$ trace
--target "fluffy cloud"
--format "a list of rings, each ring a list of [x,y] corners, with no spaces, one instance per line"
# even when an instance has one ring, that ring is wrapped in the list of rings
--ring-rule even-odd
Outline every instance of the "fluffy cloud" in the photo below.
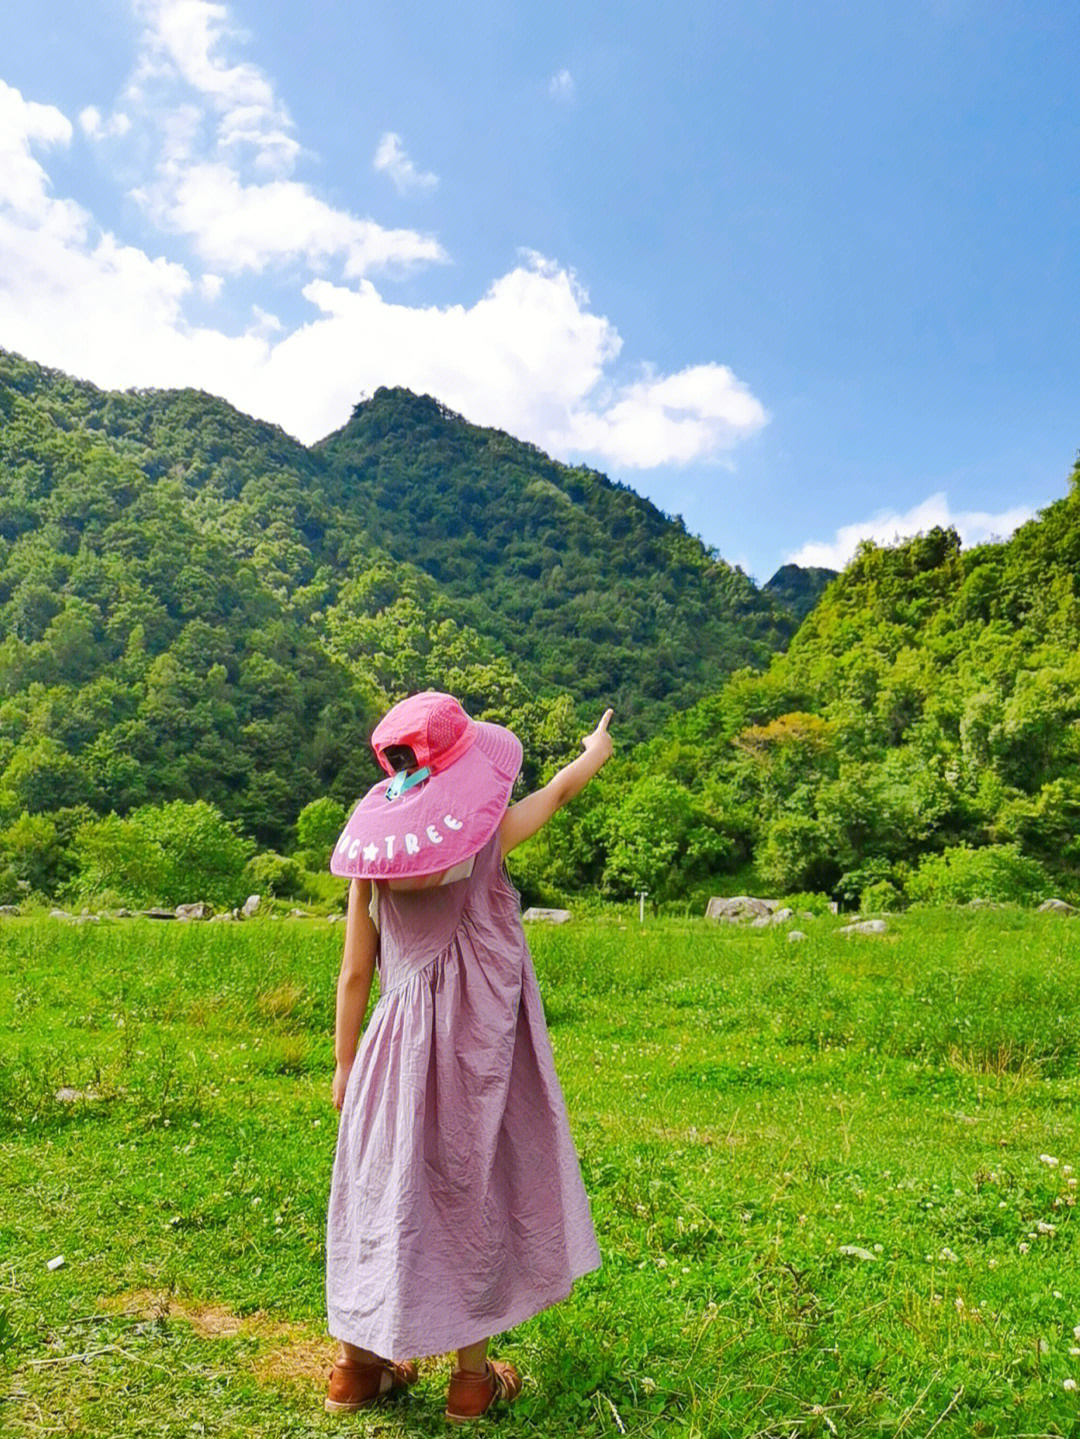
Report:
[[[78,116],[80,126],[85,134],[92,140],[125,136],[131,128],[131,120],[124,112],[115,112],[105,120],[97,106],[90,105],[84,108]]]
[[[90,105],[80,113],[81,137],[61,110],[31,102],[0,81],[0,344],[108,387],[198,385],[310,442],[343,423],[359,393],[392,384],[430,393],[476,422],[504,428],[559,455],[632,469],[720,456],[768,421],[762,405],[724,365],[701,363],[664,376],[643,365],[626,374],[616,325],[594,309],[571,271],[530,252],[468,303],[423,306],[396,303],[371,274],[446,258],[436,240],[413,231],[389,229],[329,204],[293,172],[301,153],[288,112],[259,68],[230,58],[236,38],[225,5],[202,0],[135,0],[143,34],[137,69],[112,120]],[[122,241],[73,200],[55,194],[42,155],[108,135],[123,149],[125,172],[140,161],[144,137],[158,140],[137,198],[173,245],[168,259]],[[397,136],[386,135],[385,170],[409,161]],[[140,145],[125,140],[117,113],[137,119]],[[194,322],[212,302],[218,327]],[[297,300],[309,305],[309,319],[296,323]],[[179,234],[187,257],[175,258]]]
[[[560,101],[568,101],[573,98],[575,91],[575,83],[571,73],[565,66],[552,76],[548,88],[550,97]]]
[[[883,546],[936,527],[955,527],[965,547],[997,538],[1007,538],[1013,531],[1032,517],[1033,510],[1028,507],[1016,507],[995,514],[981,511],[951,511],[946,492],[937,492],[905,512],[881,511],[871,519],[840,527],[832,541],[810,541],[788,557],[785,562],[809,566],[823,566],[839,570],[844,568],[854,554],[860,539],[870,539]]]
[[[326,203],[304,182],[291,177],[301,153],[291,117],[269,78],[255,65],[230,59],[225,51],[240,35],[230,26],[227,6],[206,0],[136,0],[136,11],[142,22],[139,61],[125,99],[160,127],[161,149],[154,176],[132,193],[161,228],[188,237],[201,259],[227,273],[252,272],[301,261],[315,269],[340,256],[346,277],[360,276],[381,269],[444,261],[446,256],[437,240],[407,229],[389,229]]]
[[[418,171],[402,145],[401,137],[393,132],[387,132],[381,138],[373,160],[374,170],[387,174],[401,194],[419,190],[430,190],[438,184],[438,178],[434,173]]]

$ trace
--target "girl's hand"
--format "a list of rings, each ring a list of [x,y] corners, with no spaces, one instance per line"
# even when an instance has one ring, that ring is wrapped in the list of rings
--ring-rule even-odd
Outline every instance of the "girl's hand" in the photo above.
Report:
[[[335,1070],[332,1086],[332,1097],[334,1106],[337,1110],[341,1110],[348,1081],[351,1070],[351,1065],[345,1066],[339,1064]]]
[[[594,755],[599,761],[599,766],[604,764],[611,756],[613,749],[612,740],[607,730],[614,711],[609,707],[604,713],[595,730],[582,738],[581,743],[583,748],[587,754]]]

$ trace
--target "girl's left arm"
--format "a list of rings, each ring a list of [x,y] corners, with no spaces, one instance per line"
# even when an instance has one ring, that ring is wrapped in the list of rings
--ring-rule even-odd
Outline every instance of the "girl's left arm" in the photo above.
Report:
[[[504,856],[543,827],[557,810],[579,793],[611,756],[613,747],[608,728],[613,712],[609,707],[605,712],[595,730],[582,739],[583,754],[559,771],[547,785],[529,795],[507,810],[499,829],[501,851]]]
[[[335,1034],[335,1071],[332,1089],[333,1104],[340,1110],[359,1039],[360,1030],[370,995],[379,937],[370,915],[371,880],[354,878],[350,885],[343,957],[337,988]]]

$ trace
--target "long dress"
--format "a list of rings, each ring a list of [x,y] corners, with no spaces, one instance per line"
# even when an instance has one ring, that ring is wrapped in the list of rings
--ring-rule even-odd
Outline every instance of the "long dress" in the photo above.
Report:
[[[328,1211],[326,1287],[329,1333],[392,1360],[446,1352],[508,1329],[567,1296],[575,1278],[600,1266],[600,1257],[520,915],[520,897],[504,872],[497,833],[478,856],[469,878],[433,889],[407,892],[380,887],[379,994],[353,1064],[341,1110]]]

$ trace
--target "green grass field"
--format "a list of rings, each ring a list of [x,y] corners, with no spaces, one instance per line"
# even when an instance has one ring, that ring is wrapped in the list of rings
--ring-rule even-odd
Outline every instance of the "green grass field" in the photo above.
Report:
[[[809,938],[695,922],[585,922],[529,934],[605,1263],[566,1302],[500,1339],[495,1350],[523,1370],[526,1391],[513,1410],[480,1426],[541,1435],[860,1436],[1080,1435],[1080,1249],[1074,1207],[1080,1160],[1080,921],[1007,909],[907,912],[881,937],[839,937],[834,918],[804,922]],[[260,920],[242,926],[0,919],[0,1431],[6,1436],[440,1435],[447,1360],[426,1362],[418,1387],[394,1406],[338,1418],[321,1410],[331,1353],[322,1311],[324,1219],[337,1116],[329,1101],[333,999],[343,931],[324,922]]]

